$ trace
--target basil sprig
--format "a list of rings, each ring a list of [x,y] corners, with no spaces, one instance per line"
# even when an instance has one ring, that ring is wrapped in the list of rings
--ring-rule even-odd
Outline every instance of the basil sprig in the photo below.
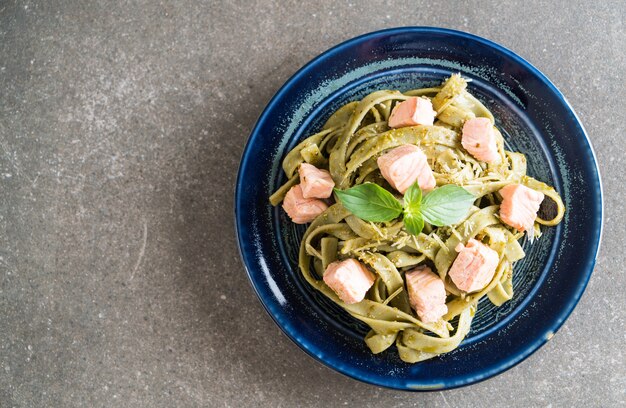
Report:
[[[379,222],[390,221],[402,215],[406,230],[413,235],[418,235],[422,230],[425,222],[438,226],[444,226],[457,223],[466,216],[476,198],[462,187],[451,184],[437,188],[424,196],[416,181],[405,193],[402,204],[388,191],[374,183],[365,183],[346,190],[334,190],[337,197],[344,207],[356,216],[366,221]]]

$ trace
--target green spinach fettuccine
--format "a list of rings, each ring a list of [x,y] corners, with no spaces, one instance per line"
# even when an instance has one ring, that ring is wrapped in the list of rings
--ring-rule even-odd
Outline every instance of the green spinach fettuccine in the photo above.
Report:
[[[502,136],[496,129],[496,138],[500,159],[498,164],[489,164],[476,160],[461,146],[461,128],[466,120],[482,116],[494,122],[493,116],[487,108],[467,91],[467,82],[458,75],[453,75],[439,87],[413,90],[406,92],[382,90],[371,93],[361,100],[348,103],[333,114],[320,132],[305,139],[285,156],[282,167],[289,180],[271,196],[270,202],[277,206],[290,188],[299,182],[298,168],[304,162],[329,171],[337,188],[341,190],[369,182],[391,189],[378,169],[377,158],[387,151],[405,144],[418,145],[426,155],[438,186],[453,184],[461,186],[477,198],[466,217],[454,225],[439,227],[427,224],[418,236],[408,233],[401,219],[377,223],[365,221],[353,215],[337,201],[331,205],[309,225],[301,241],[299,253],[299,269],[308,283],[341,307],[352,316],[371,327],[364,341],[373,353],[379,353],[395,345],[402,360],[412,363],[428,359],[456,348],[468,333],[479,300],[485,296],[497,307],[513,297],[513,264],[526,255],[518,242],[522,234],[503,223],[498,216],[500,198],[497,192],[508,184],[519,183],[542,193],[556,204],[554,216],[549,219],[537,217],[534,229],[527,231],[530,239],[540,236],[540,225],[551,226],[558,224],[566,211],[559,195],[552,187],[526,175],[526,158],[522,153],[505,151]],[[499,263],[489,284],[475,293],[462,293],[446,275],[457,255],[455,249],[459,243],[466,244],[471,237],[477,239],[498,253]],[[422,264],[430,265],[444,282],[448,312],[436,322],[423,323],[410,307],[403,272]],[[320,279],[329,263],[348,258],[358,259],[375,274],[376,280],[363,301],[347,305]],[[414,96],[429,97],[438,116],[433,126],[420,125],[394,129],[388,128],[388,119],[396,104]]]

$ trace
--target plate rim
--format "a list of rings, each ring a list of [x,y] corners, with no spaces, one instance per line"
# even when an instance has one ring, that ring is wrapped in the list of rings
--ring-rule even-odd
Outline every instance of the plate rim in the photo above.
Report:
[[[249,282],[264,309],[284,335],[315,361],[349,378],[373,385],[393,389],[407,391],[439,391],[466,386],[487,380],[512,368],[526,359],[544,345],[551,337],[543,336],[530,342],[519,354],[503,358],[497,365],[497,368],[487,372],[483,372],[452,384],[443,384],[437,388],[402,385],[396,382],[380,382],[372,380],[367,376],[362,376],[347,367],[333,364],[327,360],[316,355],[303,344],[279,322],[265,302],[252,275],[247,257],[243,250],[244,240],[239,224],[240,214],[239,205],[242,186],[242,169],[249,154],[252,139],[259,135],[259,130],[276,103],[283,95],[303,74],[311,66],[332,54],[372,37],[387,35],[414,33],[426,34],[432,33],[456,36],[480,43],[504,54],[518,63],[535,75],[562,103],[572,116],[583,137],[581,147],[588,150],[592,159],[591,168],[595,173],[597,184],[594,190],[598,212],[593,216],[597,224],[592,232],[595,237],[592,254],[581,267],[586,275],[579,283],[577,293],[558,314],[549,325],[552,335],[558,331],[569,317],[581,299],[592,275],[598,256],[603,235],[604,205],[604,197],[601,174],[596,154],[583,123],[567,99],[545,74],[521,56],[509,49],[493,41],[477,35],[454,29],[430,26],[401,26],[374,31],[362,34],[344,41],[328,49],[311,59],[286,80],[269,101],[258,118],[247,139],[239,161],[234,196],[234,223],[238,249]]]

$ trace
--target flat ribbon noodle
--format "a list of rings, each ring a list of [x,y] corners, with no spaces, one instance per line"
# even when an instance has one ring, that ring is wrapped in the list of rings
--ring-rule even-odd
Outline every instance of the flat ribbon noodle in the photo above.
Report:
[[[501,160],[490,164],[476,160],[461,144],[462,127],[466,120],[482,116],[495,123],[493,115],[479,100],[467,91],[468,82],[459,75],[453,75],[440,86],[412,90],[404,92],[384,90],[371,93],[359,101],[350,102],[337,110],[319,132],[303,140],[285,156],[282,164],[287,180],[270,198],[271,205],[279,205],[289,189],[299,183],[298,168],[304,161],[329,171],[338,189],[345,189],[364,182],[374,182],[391,189],[378,169],[377,158],[391,149],[408,144],[418,145],[425,154],[438,186],[453,184],[461,185],[477,199],[465,217],[453,226],[437,227],[426,223],[421,234],[412,235],[407,232],[401,217],[385,223],[367,222],[353,215],[339,203],[332,204],[309,225],[300,244],[298,259],[300,273],[309,284],[353,317],[368,325],[370,330],[363,340],[373,353],[380,353],[395,346],[401,359],[410,363],[426,360],[451,351],[460,345],[468,332],[479,301],[486,296],[494,305],[499,306],[513,297],[513,265],[526,255],[518,241],[523,234],[504,224],[499,217],[500,190],[509,184],[519,183],[542,193],[556,204],[556,214],[550,219],[536,218],[535,230],[540,232],[539,225],[551,226],[559,223],[564,216],[565,208],[561,198],[554,188],[527,175],[526,155],[505,150],[503,137],[498,128],[494,126],[497,147]],[[497,252],[499,261],[492,279],[486,286],[472,293],[464,293],[456,287],[447,274],[457,255],[456,248],[459,243],[466,244],[473,237]],[[439,320],[429,323],[422,322],[410,305],[404,275],[419,265],[428,265],[443,280],[446,291],[448,312]],[[359,259],[374,275],[375,281],[362,302],[346,305],[323,280],[322,275],[330,263],[349,258]],[[430,98],[437,117],[433,126],[421,125],[389,129],[388,120],[395,106],[410,97]],[[530,231],[529,239],[535,237],[535,231]]]

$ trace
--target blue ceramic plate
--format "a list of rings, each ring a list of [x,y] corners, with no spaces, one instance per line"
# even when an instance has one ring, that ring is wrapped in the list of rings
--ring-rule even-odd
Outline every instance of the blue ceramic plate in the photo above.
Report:
[[[592,147],[581,124],[565,98],[543,74],[516,54],[492,42],[470,34],[440,28],[404,27],[366,34],[334,47],[313,60],[295,74],[276,94],[259,119],[246,145],[241,162],[236,187],[236,221],[241,254],[251,281],[263,305],[285,334],[307,353],[326,365],[355,379],[386,387],[409,390],[428,390],[452,388],[474,383],[498,374],[522,361],[552,337],[575,307],[591,275],[599,245],[602,223],[602,196],[600,179]],[[285,180],[281,167],[281,159],[300,140],[317,131],[332,112],[344,104],[379,89],[405,90],[439,84],[445,77],[457,72],[473,80],[468,89],[492,111],[510,149],[525,153],[529,160],[528,174],[555,187],[563,197],[567,210],[563,223],[554,228],[543,228],[544,236],[531,246],[524,242],[527,257],[515,265],[514,299],[497,309],[486,300],[481,303],[470,333],[458,349],[441,357],[413,365],[401,362],[394,347],[379,355],[372,355],[362,340],[368,329],[309,287],[301,277],[297,265],[298,245],[305,228],[291,223],[280,208],[271,207],[267,199]]]

